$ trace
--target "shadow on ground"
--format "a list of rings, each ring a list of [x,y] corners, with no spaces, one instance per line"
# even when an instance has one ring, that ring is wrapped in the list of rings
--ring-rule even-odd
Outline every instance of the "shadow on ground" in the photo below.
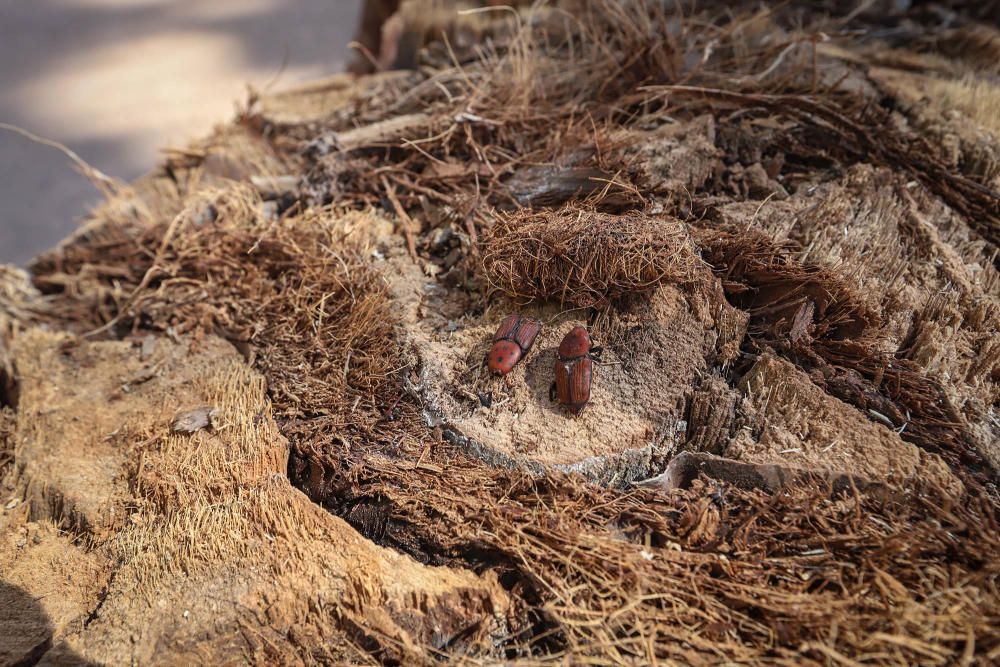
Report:
[[[0,582],[0,665],[9,665],[13,667],[25,667],[36,664],[51,651],[58,654],[52,662],[62,665],[88,665],[93,664],[68,649],[64,644],[57,645],[54,652],[52,637],[55,630],[50,620],[37,600],[22,589],[4,582]]]
[[[0,0],[0,121],[15,124],[66,144],[99,169],[122,179],[131,180],[155,166],[160,146],[185,143],[231,117],[235,104],[246,97],[246,83],[262,89],[342,71],[358,10],[358,0],[218,0],[209,4],[194,0],[42,0],[30,3]],[[65,236],[99,195],[60,153],[8,132],[0,132],[0,262],[23,263]]]

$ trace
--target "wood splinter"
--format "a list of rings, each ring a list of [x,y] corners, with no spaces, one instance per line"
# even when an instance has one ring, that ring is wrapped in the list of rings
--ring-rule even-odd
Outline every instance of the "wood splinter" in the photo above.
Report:
[[[404,209],[396,196],[394,187],[388,181],[384,175],[381,180],[387,196],[399,220],[404,232],[409,253],[412,259],[417,260],[417,255],[413,230],[414,222]]]

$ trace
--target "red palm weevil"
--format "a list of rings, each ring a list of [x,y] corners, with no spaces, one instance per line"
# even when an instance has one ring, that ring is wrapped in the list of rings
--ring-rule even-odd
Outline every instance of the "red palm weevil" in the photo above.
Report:
[[[510,372],[514,367],[529,351],[542,326],[541,321],[531,318],[523,318],[518,315],[511,315],[504,319],[493,338],[493,344],[488,355],[488,367],[494,374],[504,375]]]
[[[602,348],[594,345],[590,335],[584,327],[576,325],[564,338],[559,347],[555,364],[555,381],[550,388],[550,399],[556,398],[574,414],[579,414],[589,402],[591,390],[593,360],[599,359]]]

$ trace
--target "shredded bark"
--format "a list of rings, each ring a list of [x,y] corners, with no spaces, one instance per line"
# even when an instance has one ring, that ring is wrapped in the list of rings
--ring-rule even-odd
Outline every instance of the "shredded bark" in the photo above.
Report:
[[[492,612],[477,591],[434,601],[451,633],[435,635],[435,617],[390,636],[415,609],[384,608],[393,596],[357,584],[356,600],[292,601],[353,642],[344,654],[383,662],[440,660],[609,663],[948,664],[1000,659],[1000,536],[995,484],[1000,350],[988,341],[998,329],[1000,199],[992,170],[962,153],[997,154],[996,139],[957,132],[965,121],[940,114],[917,121],[873,79],[872,70],[994,87],[983,58],[952,59],[956,41],[925,39],[908,51],[902,39],[938,30],[940,8],[926,3],[765,3],[568,0],[445,15],[444,25],[409,24],[427,5],[402,1],[394,25],[370,42],[408,69],[251,99],[236,123],[188,151],[173,151],[159,171],[113,195],[71,239],[32,263],[30,281],[6,272],[0,290],[0,468],[52,522],[68,521],[50,478],[16,479],[28,464],[15,443],[38,438],[17,412],[17,372],[2,346],[9,330],[62,331],[89,341],[135,341],[144,364],[161,353],[147,336],[209,346],[227,339],[259,376],[253,414],[240,413],[242,427],[268,431],[254,442],[311,499],[350,523],[357,542],[388,562],[441,564],[436,576],[474,579],[511,603]],[[627,392],[597,385],[605,404],[626,412],[648,398],[676,397],[660,421],[636,435],[657,465],[687,449],[759,446],[741,374],[773,354],[821,398],[879,425],[879,440],[942,468],[949,489],[919,479],[798,471],[770,486],[690,473],[679,490],[629,486],[614,469],[596,483],[529,460],[539,438],[510,441],[511,456],[482,456],[453,444],[466,413],[443,416],[434,391],[461,393],[461,411],[489,410],[513,424],[524,407],[495,400],[478,372],[491,335],[451,356],[459,336],[523,308],[547,309],[551,321],[568,326],[567,308],[608,337],[609,359]],[[130,485],[113,519],[130,527],[112,562],[162,560],[161,576],[182,572],[172,548],[199,563],[232,551],[251,557],[276,538],[309,545],[335,534],[329,514],[273,494],[251,513],[239,482],[229,478],[226,443],[248,444],[207,414],[213,430],[159,437],[117,430],[80,446],[120,455]],[[891,186],[931,212],[873,238],[865,253],[905,250],[915,270],[908,284],[874,295],[831,253],[817,260],[792,241],[800,226],[829,224],[803,212],[847,209],[835,187],[862,172],[865,192],[882,191],[874,169],[905,177]],[[245,642],[254,656],[322,661],[325,636],[264,617],[238,619],[243,639],[205,628],[219,642]],[[242,530],[197,531],[224,491]],[[493,384],[549,372],[538,345],[514,374]],[[539,403],[537,383],[516,395],[550,420],[570,418]],[[976,25],[978,3],[950,2],[960,29]],[[196,472],[188,464],[207,441],[216,449]],[[81,542],[95,541],[94,528],[73,515]],[[262,488],[276,469],[247,464]],[[667,355],[647,354],[653,326]],[[239,592],[223,591],[225,609],[240,607]],[[109,405],[128,399],[122,385],[106,395]],[[985,340],[982,354],[950,348]],[[344,576],[311,568],[318,581]],[[250,640],[256,627],[282,627]],[[768,386],[751,399],[766,405]]]
[[[493,288],[520,302],[550,299],[580,307],[603,306],[616,299],[632,293],[647,292],[663,284],[694,284],[706,274],[685,226],[677,220],[633,214],[609,215],[572,207],[551,212],[525,213],[501,216],[483,240],[483,262],[487,283]]]
[[[828,486],[793,486],[774,496],[730,486],[701,484],[666,496],[637,488],[626,493],[603,490],[557,474],[540,477],[494,470],[438,449],[432,458],[447,461],[447,470],[409,466],[376,454],[339,460],[317,453],[296,461],[293,475],[310,495],[380,543],[398,548],[425,562],[493,569],[527,606],[529,624],[512,640],[508,655],[573,655],[579,659],[668,660],[697,663],[719,660],[763,660],[786,664],[823,663],[832,655],[882,655],[885,662],[929,661],[943,663],[951,656],[970,649],[990,656],[1000,644],[994,620],[1000,611],[995,594],[988,592],[999,573],[993,556],[999,533],[988,501],[970,498],[957,503],[931,490],[897,499],[861,492],[839,500],[830,497]]]

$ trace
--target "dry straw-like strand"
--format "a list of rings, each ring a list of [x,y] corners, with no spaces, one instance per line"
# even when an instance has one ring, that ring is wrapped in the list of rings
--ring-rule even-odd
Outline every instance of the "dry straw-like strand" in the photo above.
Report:
[[[520,301],[556,299],[561,303],[582,307],[599,306],[626,294],[646,291],[666,283],[692,283],[704,274],[705,266],[699,257],[685,225],[676,219],[633,212],[618,215],[571,207],[555,211],[521,212],[501,215],[483,242],[483,268],[490,287]]]

